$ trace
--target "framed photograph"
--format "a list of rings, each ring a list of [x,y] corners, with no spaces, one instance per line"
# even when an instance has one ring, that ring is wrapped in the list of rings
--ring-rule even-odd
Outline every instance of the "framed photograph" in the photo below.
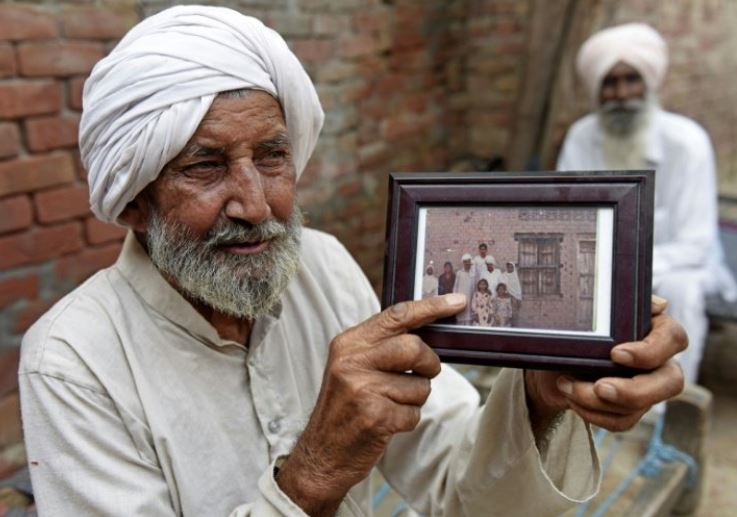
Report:
[[[454,292],[465,293],[469,302],[462,313],[415,330],[445,361],[570,371],[580,375],[631,375],[636,372],[610,362],[610,350],[615,344],[642,339],[650,329],[654,181],[652,171],[589,171],[579,172],[394,173],[390,175],[383,306]]]

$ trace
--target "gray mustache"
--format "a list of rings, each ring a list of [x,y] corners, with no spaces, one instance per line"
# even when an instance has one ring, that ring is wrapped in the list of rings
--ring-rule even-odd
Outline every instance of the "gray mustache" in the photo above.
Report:
[[[211,229],[203,240],[203,244],[211,248],[246,242],[255,242],[269,240],[286,236],[288,231],[287,224],[271,219],[254,225],[246,226],[226,220],[222,220],[217,223],[215,227]]]
[[[600,108],[602,112],[606,113],[627,112],[636,112],[644,109],[647,104],[646,100],[638,99],[629,99],[631,100],[621,101],[613,100],[605,102]]]

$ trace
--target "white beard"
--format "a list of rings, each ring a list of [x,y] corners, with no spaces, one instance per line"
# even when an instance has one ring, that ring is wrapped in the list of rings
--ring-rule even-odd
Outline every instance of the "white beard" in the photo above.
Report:
[[[648,164],[646,155],[648,131],[652,121],[652,114],[656,105],[654,99],[648,98],[643,101],[628,104],[631,111],[624,113],[607,112],[605,105],[601,107],[596,111],[603,131],[602,156],[606,166],[613,169],[640,169],[647,168]]]
[[[147,245],[151,260],[161,272],[175,280],[178,288],[190,297],[222,313],[250,320],[269,313],[276,307],[289,282],[297,272],[300,262],[300,239],[302,227],[302,213],[296,205],[290,217],[286,222],[267,220],[254,225],[238,224],[225,218],[221,219],[206,235],[200,238],[193,236],[189,228],[175,221],[167,221],[154,210],[147,234]],[[231,242],[250,242],[270,239],[267,249],[255,255],[236,255],[222,251],[219,246]]]

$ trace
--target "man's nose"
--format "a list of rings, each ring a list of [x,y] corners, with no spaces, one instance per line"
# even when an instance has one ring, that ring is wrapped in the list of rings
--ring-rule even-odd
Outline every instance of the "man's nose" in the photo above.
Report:
[[[229,195],[225,207],[225,214],[228,218],[242,220],[254,224],[264,221],[271,216],[271,209],[267,201],[263,177],[250,160],[243,163],[239,163],[231,166],[231,182]]]
[[[627,100],[629,97],[629,86],[626,80],[622,79],[618,79],[616,83],[615,88],[615,95],[618,100]]]

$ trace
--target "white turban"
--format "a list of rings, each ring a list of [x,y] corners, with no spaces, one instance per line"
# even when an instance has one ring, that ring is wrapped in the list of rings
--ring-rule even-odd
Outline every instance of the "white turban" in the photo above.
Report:
[[[97,63],[84,87],[80,137],[81,158],[88,172],[91,208],[97,217],[108,222],[115,222],[127,204],[135,198],[185,146],[207,112],[217,93],[237,89],[251,88],[265,91],[277,98],[284,112],[297,178],[301,174],[314,148],[324,117],[314,86],[296,57],[289,49],[282,37],[256,19],[226,8],[198,6],[178,6],[166,10],[143,21],[131,29],[107,57]]]
[[[496,265],[496,262],[494,257],[490,255],[488,255],[485,259],[485,263],[488,264]]]
[[[467,253],[462,256],[462,261],[468,261],[472,260],[472,256],[469,254]]]
[[[654,93],[659,89],[668,66],[668,53],[667,44],[657,31],[648,25],[640,23],[630,23],[605,29],[594,34],[582,45],[577,57],[576,67],[579,75],[586,84],[592,99],[596,102],[599,95],[602,80],[615,64],[621,61],[635,68],[642,76],[649,90]]]

